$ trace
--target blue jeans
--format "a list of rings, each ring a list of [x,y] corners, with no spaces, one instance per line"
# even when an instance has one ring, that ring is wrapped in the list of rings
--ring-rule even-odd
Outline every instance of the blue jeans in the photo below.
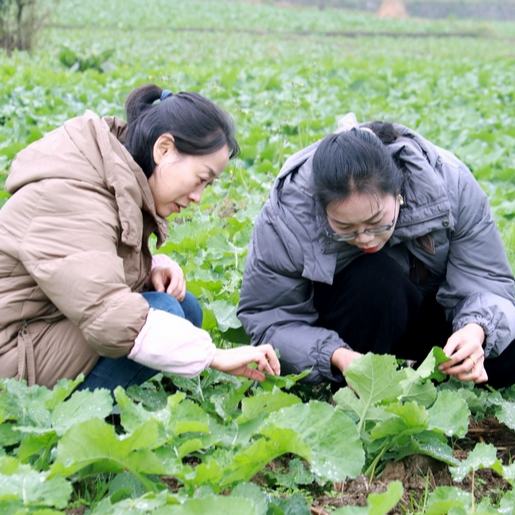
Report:
[[[78,389],[84,389],[93,390],[97,388],[105,388],[113,391],[118,385],[126,388],[131,385],[141,384],[155,375],[158,371],[137,363],[125,357],[115,359],[111,358],[101,357]],[[166,293],[154,292],[144,292],[142,294],[152,308],[163,310],[187,319],[199,328],[202,324],[202,310],[196,298],[192,294],[187,293],[184,301],[180,302],[174,297]]]

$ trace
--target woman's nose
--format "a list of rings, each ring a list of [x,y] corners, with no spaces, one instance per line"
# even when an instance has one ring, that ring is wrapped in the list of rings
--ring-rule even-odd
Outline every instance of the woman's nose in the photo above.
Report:
[[[373,240],[376,237],[363,231],[361,231],[356,237],[354,241],[357,243],[364,244],[368,243]]]
[[[199,203],[201,199],[202,193],[203,192],[199,189],[197,189],[190,193],[189,198],[192,202]]]

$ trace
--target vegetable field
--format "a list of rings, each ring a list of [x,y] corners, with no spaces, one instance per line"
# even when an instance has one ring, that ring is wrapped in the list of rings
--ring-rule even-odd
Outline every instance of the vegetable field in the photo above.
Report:
[[[62,0],[53,11],[33,53],[0,54],[0,206],[9,198],[3,187],[9,164],[18,151],[69,118],[89,110],[123,117],[123,103],[130,89],[150,81],[173,90],[197,90],[226,108],[236,122],[241,152],[199,204],[171,218],[169,239],[161,249],[182,264],[190,289],[204,306],[204,325],[221,347],[247,342],[235,312],[252,224],[284,159],[334,129],[339,117],[352,110],[359,120],[379,119],[403,123],[456,154],[470,167],[488,195],[513,269],[515,265],[515,92],[514,23],[465,20],[383,20],[362,12],[236,1],[114,0],[109,2]],[[514,513],[515,388],[498,391],[445,380],[437,370],[444,356],[437,347],[417,370],[405,366],[390,356],[368,355],[353,364],[346,376],[348,386],[337,391],[303,384],[300,377],[269,378],[262,385],[211,371],[191,380],[164,374],[141,386],[116,390],[114,400],[107,391],[73,392],[79,381],[62,381],[52,390],[0,379],[0,514],[195,514],[254,515],[427,513],[452,515]]]

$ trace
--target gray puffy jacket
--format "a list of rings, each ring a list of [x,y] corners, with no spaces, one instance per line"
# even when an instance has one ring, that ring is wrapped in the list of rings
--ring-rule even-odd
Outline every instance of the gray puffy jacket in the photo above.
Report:
[[[407,128],[395,125],[401,136],[386,148],[401,162],[404,175],[403,195],[405,200],[387,250],[399,261],[409,252],[421,261],[436,279],[437,300],[445,309],[455,331],[472,321],[481,325],[486,333],[485,356],[492,357],[499,355],[515,337],[515,284],[498,231],[492,218],[487,198],[466,166],[449,152],[434,145]],[[324,380],[341,381],[341,374],[336,374],[330,363],[331,354],[339,347],[349,347],[335,332],[316,325],[318,315],[313,305],[313,281],[331,284],[335,273],[342,269],[361,253],[354,246],[330,240],[326,235],[327,223],[324,211],[313,195],[312,178],[312,158],[318,142],[294,155],[287,160],[275,182],[268,199],[255,224],[243,281],[238,316],[254,345],[269,342],[279,351],[284,373],[293,373],[312,368],[308,381],[319,382]]]

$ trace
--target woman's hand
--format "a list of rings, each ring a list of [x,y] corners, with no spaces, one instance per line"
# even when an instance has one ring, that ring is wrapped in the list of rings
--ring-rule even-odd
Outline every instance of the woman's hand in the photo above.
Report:
[[[472,381],[475,383],[487,382],[488,376],[484,367],[484,355],[483,344],[485,337],[484,330],[478,324],[470,323],[454,333],[448,340],[443,350],[450,359],[440,366],[440,370],[445,373],[455,377],[462,381]]]
[[[265,378],[265,373],[271,375],[280,375],[280,364],[273,348],[269,343],[257,346],[243,346],[230,349],[217,349],[213,360],[210,366],[216,369],[233,375],[246,377],[254,380],[263,381]],[[257,363],[256,369],[248,367],[252,363]]]
[[[363,355],[350,349],[341,347],[335,350],[331,357],[331,364],[339,369],[343,373],[354,359]]]
[[[174,260],[168,260],[167,266],[156,266],[152,268],[150,275],[150,281],[156,292],[165,292],[173,296],[179,301],[183,301],[186,294],[186,283],[182,269]]]

